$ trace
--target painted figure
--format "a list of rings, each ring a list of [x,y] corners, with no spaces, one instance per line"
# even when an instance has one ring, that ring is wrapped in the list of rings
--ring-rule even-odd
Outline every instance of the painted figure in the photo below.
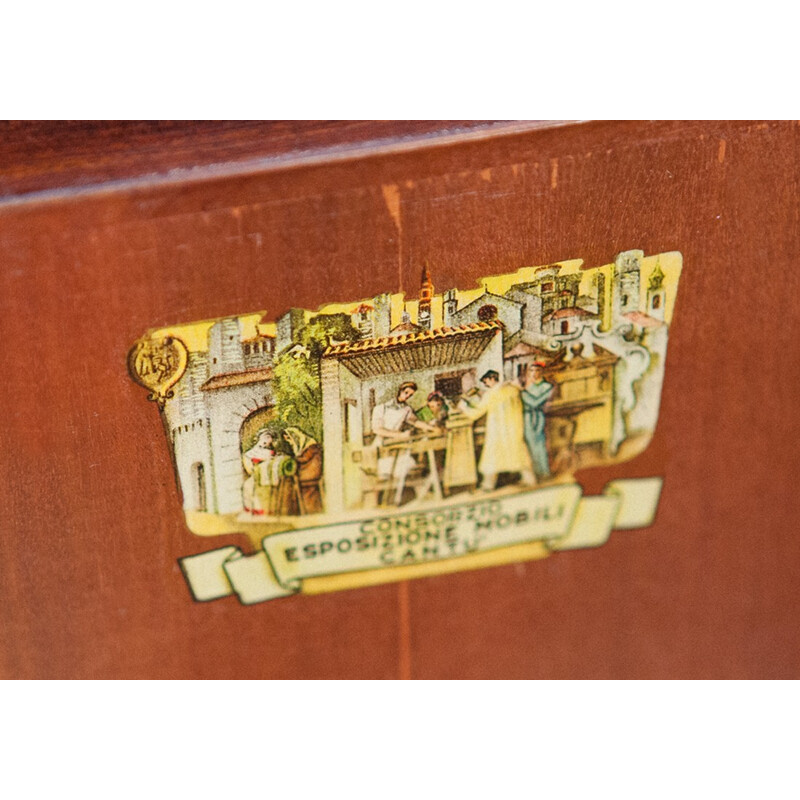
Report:
[[[448,410],[444,398],[441,393],[437,391],[433,391],[428,396],[426,405],[421,408],[417,413],[419,419],[441,430],[445,429],[448,418]]]
[[[495,488],[499,473],[520,473],[522,484],[532,486],[536,482],[529,453],[525,443],[523,424],[523,410],[519,387],[509,383],[501,383],[497,372],[491,369],[480,378],[487,390],[474,408],[464,402],[458,407],[466,416],[474,420],[486,416],[485,440],[478,468],[482,476],[481,489],[489,491]]]
[[[300,514],[315,514],[323,511],[323,505],[320,484],[322,473],[322,451],[316,440],[296,427],[288,427],[282,435],[290,447],[297,465],[297,470],[294,477],[296,481],[298,492],[299,508]]]
[[[243,454],[243,465],[247,475],[242,487],[242,498],[245,511],[254,516],[264,515],[270,509],[271,491],[271,467],[276,457],[272,434],[266,429],[261,429],[257,434],[256,442],[250,449]]]
[[[544,364],[536,362],[531,365],[525,379],[525,386],[521,393],[521,399],[524,411],[524,436],[531,458],[537,479],[542,480],[550,477],[550,472],[546,442],[545,429],[545,416],[543,408],[553,394],[553,385],[544,379]]]
[[[245,512],[253,516],[290,516],[299,514],[299,501],[295,478],[298,467],[297,462],[289,456],[276,451],[272,433],[266,429],[261,429],[257,434],[256,444],[243,454],[243,465],[247,476],[242,485],[242,499]]]
[[[270,464],[268,479],[270,483],[270,501],[268,509],[269,513],[274,516],[294,516],[300,514],[300,508],[296,478],[298,466],[296,461],[291,457],[282,453],[277,453]]]
[[[417,411],[417,417],[430,425],[436,430],[437,434],[444,435],[446,429],[449,416],[449,408],[442,394],[438,391],[433,391],[428,396],[426,405]],[[445,464],[445,449],[441,448],[437,448],[434,452],[434,456],[437,472],[440,477],[443,473]]]
[[[372,416],[372,428],[375,435],[374,443],[377,448],[410,439],[412,427],[425,432],[436,432],[436,427],[418,419],[408,402],[417,390],[417,384],[413,382],[405,382],[399,386],[395,399],[378,405],[374,408]],[[411,453],[399,449],[392,453],[377,458],[378,478],[383,481],[392,478],[398,481],[398,494],[400,494],[408,472],[417,464]],[[399,504],[401,498],[397,497],[395,501]]]

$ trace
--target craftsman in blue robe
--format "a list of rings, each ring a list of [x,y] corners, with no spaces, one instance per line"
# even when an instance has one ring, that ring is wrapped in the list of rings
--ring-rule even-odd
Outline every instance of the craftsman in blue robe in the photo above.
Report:
[[[546,479],[551,476],[546,445],[545,424],[545,416],[543,407],[550,398],[554,387],[543,378],[543,365],[537,362],[531,366],[526,377],[526,384],[520,395],[523,405],[524,427],[524,437],[531,456],[537,479]]]

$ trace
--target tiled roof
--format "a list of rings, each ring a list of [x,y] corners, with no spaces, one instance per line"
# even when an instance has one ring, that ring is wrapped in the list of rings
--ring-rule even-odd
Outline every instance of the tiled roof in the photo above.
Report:
[[[337,356],[387,350],[406,347],[412,345],[463,337],[472,334],[502,329],[502,324],[496,320],[485,322],[479,322],[450,327],[443,327],[432,330],[423,330],[398,336],[361,340],[351,343],[347,342],[334,345],[327,348],[322,356],[326,357]]]
[[[579,317],[597,317],[597,315],[578,307],[569,307],[550,312],[543,318],[547,320],[578,316]]]
[[[398,335],[402,335],[406,332],[416,332],[424,330],[420,326],[409,321],[401,323],[391,329],[390,334],[396,338]]]
[[[510,350],[505,353],[505,358],[513,358],[531,355],[541,356],[543,357],[552,358],[556,355],[557,351],[543,349],[529,344],[521,340]]]
[[[234,386],[251,384],[271,380],[273,376],[273,371],[271,367],[263,367],[265,368],[252,369],[234,373],[226,373],[214,376],[209,379],[201,386],[201,390],[205,391]]]
[[[623,315],[623,318],[642,328],[657,328],[663,326],[664,322],[646,314],[641,312],[628,312]]]

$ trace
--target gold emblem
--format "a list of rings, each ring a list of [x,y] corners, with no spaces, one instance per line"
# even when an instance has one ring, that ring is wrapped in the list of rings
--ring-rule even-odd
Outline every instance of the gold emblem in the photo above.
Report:
[[[139,340],[129,353],[128,362],[130,373],[136,382],[150,391],[149,400],[157,402],[161,410],[166,401],[174,396],[173,388],[184,374],[188,361],[188,351],[186,345],[179,339],[173,336],[165,336],[160,338],[146,338]]]

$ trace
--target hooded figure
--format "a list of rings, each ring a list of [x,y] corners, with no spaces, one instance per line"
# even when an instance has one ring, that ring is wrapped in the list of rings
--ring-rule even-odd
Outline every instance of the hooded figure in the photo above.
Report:
[[[288,427],[283,433],[283,437],[290,447],[297,465],[296,480],[299,487],[300,513],[305,514],[322,513],[323,505],[320,484],[322,473],[322,451],[316,440],[296,427]]]

